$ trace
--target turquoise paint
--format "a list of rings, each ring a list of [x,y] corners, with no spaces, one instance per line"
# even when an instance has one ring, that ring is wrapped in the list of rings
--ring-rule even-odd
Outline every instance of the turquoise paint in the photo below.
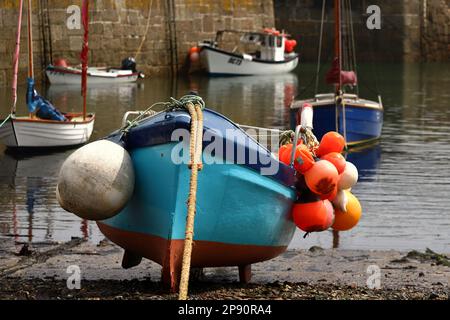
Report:
[[[247,167],[229,163],[205,165],[199,174],[197,200],[197,208],[194,230],[194,240],[200,240],[236,244],[275,246],[288,246],[296,229],[289,214],[295,197],[295,191],[268,177],[263,176]],[[171,161],[171,153],[175,143],[137,149],[131,152],[136,175],[134,196],[126,208],[116,216],[103,222],[113,227],[129,231],[153,235],[168,239],[184,239],[190,172],[186,164],[176,165]],[[204,161],[213,160],[204,156]]]

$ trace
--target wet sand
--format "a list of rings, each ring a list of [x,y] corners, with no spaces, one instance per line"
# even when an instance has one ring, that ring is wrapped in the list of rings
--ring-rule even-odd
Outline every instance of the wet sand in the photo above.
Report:
[[[202,271],[196,270],[190,285],[190,299],[443,299],[448,299],[450,268],[449,255],[441,255],[433,253],[386,251],[360,251],[314,248],[307,250],[291,250],[272,260],[253,265],[253,277],[250,284],[239,284],[237,267],[223,268],[207,268]],[[175,299],[176,295],[167,293],[159,281],[161,267],[155,263],[145,260],[137,267],[127,270],[121,268],[122,249],[105,240],[98,245],[78,239],[59,244],[55,243],[35,244],[30,249],[20,244],[4,242],[0,245],[0,299]],[[67,280],[71,275],[66,272],[70,265],[78,265],[81,272],[81,289],[69,290],[67,286]],[[376,285],[379,278],[379,289],[368,287],[368,278],[370,284]]]

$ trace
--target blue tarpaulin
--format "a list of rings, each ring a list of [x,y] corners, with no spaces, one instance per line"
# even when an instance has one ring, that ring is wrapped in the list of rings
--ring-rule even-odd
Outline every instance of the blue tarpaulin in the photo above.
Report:
[[[34,87],[34,79],[28,77],[27,82],[28,83],[26,100],[28,107],[30,113],[35,113],[38,118],[44,119],[62,121],[67,121],[67,118],[55,107],[47,100],[40,96],[37,92]]]

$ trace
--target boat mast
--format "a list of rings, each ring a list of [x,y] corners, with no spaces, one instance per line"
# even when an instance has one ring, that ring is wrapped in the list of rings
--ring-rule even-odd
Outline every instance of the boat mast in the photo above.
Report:
[[[20,0],[19,5],[19,9],[18,26],[16,38],[16,45],[13,60],[13,71],[12,90],[13,104],[11,110],[11,114],[15,114],[16,110],[17,96],[17,90],[18,70],[19,62],[20,44],[21,28],[23,5],[23,0]]]
[[[337,93],[341,90],[342,84],[341,74],[342,66],[342,50],[341,45],[342,47],[341,26],[341,13],[340,0],[334,0],[335,12],[335,56],[338,60],[339,71],[338,76],[339,74],[339,82],[336,86],[336,93]]]
[[[31,4],[31,0],[28,0],[27,16],[28,28],[28,77],[33,79],[34,77],[34,69],[33,50],[33,46],[32,25],[32,21]]]
[[[82,76],[81,93],[83,97],[83,120],[87,119],[86,118],[87,102],[87,97],[86,93],[87,89],[87,74],[88,52],[89,51],[88,44],[88,37],[89,15],[89,0],[83,0],[82,18],[83,22],[84,32],[84,37],[82,50],[81,54],[82,66]]]

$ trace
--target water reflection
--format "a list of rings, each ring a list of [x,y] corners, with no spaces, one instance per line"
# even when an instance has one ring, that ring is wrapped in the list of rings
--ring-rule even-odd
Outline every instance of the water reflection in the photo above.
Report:
[[[277,128],[286,128],[289,120],[289,107],[293,99],[297,95],[298,79],[297,74],[291,73],[286,74],[267,76],[247,76],[225,77],[193,77],[189,79],[189,85],[190,89],[200,92],[209,107],[213,108],[217,111],[224,114],[235,122],[255,126]]]
[[[56,240],[68,240],[73,236],[89,238],[93,228],[85,222],[59,208],[55,195],[55,191],[58,172],[64,160],[74,150],[68,150],[63,152],[46,154],[38,153],[13,153],[9,152],[0,156],[0,210],[0,235],[13,238],[17,243],[28,242],[52,242]]]

